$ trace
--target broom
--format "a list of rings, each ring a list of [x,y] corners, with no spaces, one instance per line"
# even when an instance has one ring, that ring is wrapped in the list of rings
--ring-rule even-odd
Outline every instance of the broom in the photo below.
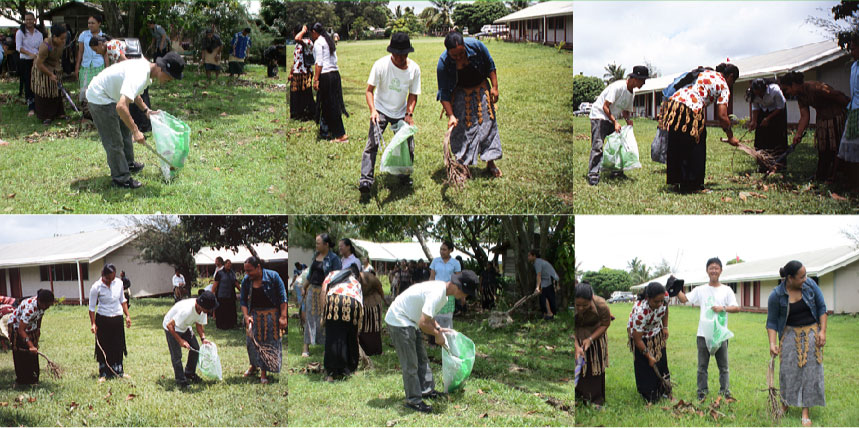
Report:
[[[742,143],[742,138],[747,134],[747,132],[739,139],[741,142],[735,147],[739,150],[749,155],[768,170],[776,167],[776,160],[774,156],[765,151],[760,151],[753,148]],[[723,142],[728,142],[728,139],[723,137],[719,140]]]
[[[49,358],[43,353],[40,351],[38,351],[38,355],[42,356],[46,360],[46,364],[50,374],[55,378],[58,379],[62,378],[63,370],[60,365],[56,363]]]
[[[257,349],[260,359],[266,366],[273,367],[277,367],[279,362],[278,356],[276,352],[272,347],[260,345],[253,333],[253,325],[248,329],[251,334],[252,340]]]
[[[450,147],[450,138],[454,128],[450,127],[445,135],[443,143],[444,161],[447,174],[447,179],[445,183],[457,187],[463,187],[467,179],[471,178],[470,170],[464,165],[458,162],[452,155]]]
[[[767,373],[767,378],[768,406],[770,413],[777,425],[783,415],[783,410],[779,396],[779,390],[774,385],[775,361],[775,356],[772,356],[769,365]]]

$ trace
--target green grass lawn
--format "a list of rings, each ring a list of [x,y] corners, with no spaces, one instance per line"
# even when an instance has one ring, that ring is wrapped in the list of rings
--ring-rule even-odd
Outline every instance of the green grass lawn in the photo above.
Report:
[[[383,332],[383,355],[371,357],[374,369],[361,369],[347,380],[333,383],[324,382],[324,373],[314,373],[307,370],[309,364],[323,361],[322,346],[311,347],[311,358],[300,357],[303,340],[296,319],[291,319],[288,330],[289,344],[287,356],[288,376],[292,398],[289,409],[289,424],[295,426],[572,426],[573,377],[571,332],[572,313],[566,312],[552,323],[545,323],[535,317],[515,317],[516,323],[497,330],[490,329],[483,320],[489,314],[472,312],[467,316],[454,318],[454,327],[475,341],[478,357],[464,389],[442,398],[427,401],[434,407],[433,415],[418,413],[404,407],[403,383],[396,352],[387,333]],[[437,348],[428,348],[428,354],[438,390],[442,390],[441,367],[441,351]],[[559,406],[546,403],[553,398]],[[290,311],[296,313],[293,302]]]
[[[287,377],[283,374],[271,376],[272,384],[262,386],[259,381],[243,378],[242,374],[249,366],[243,330],[239,329],[229,331],[217,330],[212,319],[205,329],[207,337],[217,345],[225,380],[193,385],[186,392],[176,389],[169,353],[161,324],[164,315],[172,305],[172,298],[133,300],[130,309],[133,325],[126,333],[128,355],[125,359],[125,371],[132,377],[131,381],[111,380],[100,385],[96,383],[97,365],[93,355],[94,340],[89,328],[89,317],[85,306],[55,306],[48,310],[43,319],[40,350],[62,366],[66,372],[58,381],[50,377],[41,358],[41,386],[12,389],[15,375],[11,352],[0,354],[0,425],[9,426],[287,426]],[[183,352],[183,361],[187,361],[188,350]],[[25,396],[22,403],[15,402],[21,395]],[[133,399],[127,400],[130,393],[136,395]]]
[[[569,165],[572,161],[572,129],[570,95],[572,91],[572,53],[532,44],[516,44],[490,41],[486,43],[497,66],[500,94],[497,115],[504,156],[498,164],[505,176],[498,180],[489,179],[484,162],[471,168],[475,178],[463,189],[447,188],[443,183],[446,178],[441,150],[447,122],[439,117],[441,105],[436,99],[436,67],[444,46],[441,38],[421,38],[412,41],[416,51],[409,56],[420,65],[422,73],[422,93],[419,97],[414,119],[419,130],[415,138],[415,169],[412,188],[400,186],[396,177],[377,173],[382,151],[378,154],[376,184],[370,196],[362,199],[357,189],[361,157],[367,138],[369,126],[369,112],[365,99],[366,84],[371,67],[376,60],[386,55],[387,40],[339,43],[337,51],[346,107],[351,115],[343,121],[351,142],[339,144],[317,139],[317,128],[311,123],[289,125],[294,128],[304,127],[306,131],[290,134],[287,139],[288,179],[281,185],[294,190],[297,197],[288,199],[287,207],[294,213],[551,213],[572,213],[572,181]],[[390,131],[384,134],[385,141],[390,141],[393,135]]]
[[[155,156],[141,145],[135,145],[135,158],[147,164],[143,171],[134,176],[146,186],[137,190],[120,189],[112,186],[104,150],[93,125],[77,134],[79,115],[66,103],[66,111],[73,120],[56,122],[47,128],[35,117],[27,117],[26,105],[17,96],[18,80],[0,79],[0,137],[11,144],[0,149],[0,213],[282,213],[287,211],[286,188],[285,135],[289,132],[288,107],[284,101],[288,89],[272,86],[287,83],[283,72],[279,79],[266,79],[264,66],[249,65],[241,84],[229,83],[223,74],[218,83],[208,83],[195,67],[186,68],[184,79],[163,85],[153,83],[150,92],[153,108],[167,111],[189,124],[192,130],[190,153],[185,167],[170,184],[164,182]],[[78,83],[69,81],[65,84],[77,104]],[[148,142],[154,146],[151,134],[146,134]]]
[[[733,214],[752,213],[775,214],[810,214],[815,213],[838,214],[856,213],[859,195],[846,193],[840,186],[830,186],[812,181],[817,162],[817,153],[813,145],[813,136],[810,132],[789,158],[787,171],[765,178],[757,172],[757,166],[750,156],[718,140],[726,135],[719,127],[708,127],[706,177],[705,186],[710,192],[687,195],[679,194],[666,184],[665,165],[650,161],[650,145],[656,133],[656,121],[636,118],[634,127],[640,153],[642,168],[627,172],[625,178],[613,178],[603,172],[599,186],[588,186],[586,176],[591,145],[589,119],[577,116],[574,120],[575,133],[574,194],[576,214]],[[744,139],[753,139],[753,133],[749,133]],[[741,137],[744,131],[736,131],[737,138]]]
[[[728,327],[736,335],[729,343],[730,388],[737,402],[723,405],[718,410],[726,415],[715,420],[708,415],[703,416],[684,414],[676,415],[670,407],[675,404],[664,400],[652,406],[646,406],[644,401],[637,392],[634,378],[633,357],[627,346],[625,326],[632,304],[617,304],[609,306],[616,319],[608,330],[610,366],[606,375],[606,405],[603,411],[596,411],[592,407],[579,405],[576,410],[576,426],[774,426],[767,409],[766,374],[770,358],[768,340],[765,330],[766,314],[739,313],[729,314]],[[811,418],[815,426],[854,426],[859,418],[859,410],[855,405],[856,390],[859,386],[859,370],[854,362],[859,346],[854,339],[859,330],[859,320],[853,316],[830,316],[824,355],[826,406],[811,408]],[[696,307],[671,307],[669,319],[670,332],[667,354],[676,399],[696,402],[697,353],[696,342],[697,323],[700,309]],[[713,403],[719,390],[718,369],[712,357],[709,369],[709,395],[701,407],[706,408]],[[800,419],[801,409],[791,408],[778,426],[801,426]]]

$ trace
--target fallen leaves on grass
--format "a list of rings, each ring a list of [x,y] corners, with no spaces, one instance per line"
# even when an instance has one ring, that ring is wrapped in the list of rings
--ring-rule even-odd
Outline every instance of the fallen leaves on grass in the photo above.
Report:
[[[125,401],[129,401],[137,397],[137,395],[132,393],[131,393],[126,396]]]
[[[13,193],[8,194],[4,197],[7,199],[11,199],[15,197],[16,195],[17,194],[13,192]]]
[[[518,373],[527,372],[528,370],[527,368],[521,367],[515,364],[510,364],[512,365],[508,368],[509,372]]]
[[[833,192],[830,192],[830,194],[831,198],[837,201],[847,201],[848,199],[837,194]]]
[[[488,413],[484,413],[480,415],[480,418],[488,418],[489,414],[488,416]]]
[[[391,427],[395,426],[398,422],[398,420],[388,420],[386,423],[386,427]]]
[[[79,406],[79,404],[73,401],[67,406],[69,407],[69,411],[72,411],[78,408]]]
[[[0,402],[0,407],[6,407],[10,404],[7,402]]]

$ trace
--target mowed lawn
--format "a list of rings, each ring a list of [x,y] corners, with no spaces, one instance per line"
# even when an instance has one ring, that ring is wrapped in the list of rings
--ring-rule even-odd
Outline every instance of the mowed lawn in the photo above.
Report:
[[[474,178],[462,189],[446,187],[442,147],[447,121],[439,118],[442,108],[436,97],[437,88],[436,67],[444,47],[442,38],[419,38],[411,41],[416,51],[408,56],[422,68],[422,83],[414,118],[419,130],[415,137],[415,162],[412,187],[400,186],[396,177],[379,173],[382,151],[378,152],[376,184],[369,196],[362,198],[357,189],[361,159],[369,131],[369,111],[365,99],[366,83],[373,63],[387,54],[388,40],[353,42],[340,41],[337,48],[345,105],[351,117],[343,119],[350,140],[347,145],[317,139],[317,127],[311,123],[291,123],[290,127],[306,130],[288,135],[288,177],[282,186],[295,190],[288,202],[291,213],[498,213],[572,213],[573,180],[571,175],[573,124],[571,119],[572,69],[572,53],[538,45],[487,41],[487,46],[497,66],[500,96],[497,106],[497,117],[504,157],[498,164],[504,174],[503,179],[491,180],[483,162],[471,168]],[[392,141],[393,133],[388,131],[383,135],[386,142]]]
[[[208,82],[195,66],[186,67],[184,80],[161,85],[156,82],[150,88],[152,107],[169,112],[191,126],[190,153],[185,166],[169,184],[163,180],[156,156],[140,144],[135,144],[135,159],[147,166],[134,177],[145,186],[134,190],[116,188],[112,185],[105,153],[95,127],[91,125],[78,132],[79,115],[66,103],[66,111],[72,120],[58,121],[46,128],[36,117],[26,117],[26,106],[18,95],[18,80],[0,79],[0,137],[11,144],[0,149],[0,213],[284,213],[287,207],[285,136],[288,132],[286,94],[286,77],[283,72],[279,79],[266,79],[264,66],[248,65],[241,81],[229,83],[223,74],[218,82]],[[77,104],[78,85],[76,81],[68,80],[64,84]],[[146,133],[147,142],[154,147],[152,133]]]
[[[697,360],[696,335],[700,309],[696,307],[671,307],[669,313],[669,336],[667,354],[675,398],[693,402],[704,411],[702,416],[674,412],[673,403],[665,400],[648,407],[637,391],[634,377],[633,357],[627,345],[626,324],[632,305],[617,303],[609,306],[616,319],[608,329],[610,366],[606,376],[606,405],[603,411],[596,411],[590,406],[577,404],[576,426],[774,426],[767,408],[766,375],[770,359],[768,340],[765,328],[766,314],[741,313],[728,315],[728,327],[735,335],[729,344],[730,389],[737,402],[720,406],[718,411],[725,414],[715,421],[706,409],[715,401],[719,390],[718,373],[715,357],[711,358],[709,369],[709,395],[703,404],[697,404],[696,396]],[[859,409],[855,406],[857,389],[859,385],[859,369],[855,364],[859,346],[855,339],[859,329],[859,318],[851,315],[837,315],[829,317],[824,357],[826,406],[811,408],[811,418],[815,426],[854,426],[859,418]],[[801,409],[792,407],[777,426],[800,426]],[[778,382],[778,359],[776,365],[776,385]]]
[[[43,318],[40,350],[64,368],[66,374],[59,380],[51,378],[41,357],[41,385],[34,387],[11,388],[15,379],[12,352],[0,353],[0,425],[7,426],[287,426],[287,377],[283,374],[271,376],[270,385],[261,385],[258,379],[243,378],[242,373],[249,367],[244,332],[240,329],[225,331],[217,329],[211,319],[205,330],[207,338],[217,344],[223,372],[223,381],[205,381],[184,391],[176,387],[164,332],[161,326],[164,314],[172,307],[173,298],[134,299],[130,308],[133,324],[126,332],[128,355],[125,359],[125,369],[132,380],[111,380],[99,385],[96,381],[98,370],[94,355],[94,340],[86,307],[62,305],[50,308]],[[188,350],[183,350],[183,362],[187,361]]]
[[[396,352],[386,331],[382,332],[383,354],[371,357],[373,369],[361,369],[347,380],[330,383],[324,381],[324,371],[308,370],[314,362],[323,365],[323,346],[311,346],[311,358],[301,358],[303,333],[298,330],[298,319],[290,319],[288,331],[287,373],[291,394],[288,423],[293,426],[573,426],[573,411],[572,318],[570,310],[562,314],[552,323],[542,322],[537,314],[514,316],[515,323],[496,330],[487,326],[488,312],[478,313],[473,308],[466,317],[454,317],[454,328],[475,341],[477,356],[472,373],[463,390],[427,402],[435,408],[432,414],[419,413],[405,407],[402,376]],[[442,392],[441,353],[439,348],[427,348],[437,389]],[[293,300],[290,307],[290,313],[297,313]]]
[[[767,177],[757,172],[757,165],[750,156],[719,140],[726,135],[719,127],[708,127],[707,158],[705,186],[708,192],[686,195],[675,192],[673,186],[666,185],[666,168],[664,164],[653,162],[650,157],[650,146],[656,132],[656,121],[636,118],[634,128],[643,168],[628,171],[625,178],[613,178],[603,171],[599,186],[589,186],[586,177],[591,146],[590,122],[586,117],[575,117],[574,121],[575,131],[575,161],[573,165],[575,210],[579,214],[741,214],[745,213],[768,214],[847,214],[859,212],[859,195],[848,193],[839,185],[828,185],[813,181],[817,163],[817,152],[813,145],[813,132],[808,133],[794,153],[788,157],[788,171]],[[735,126],[735,134],[739,139],[746,132]],[[749,132],[743,139],[754,139],[753,133]],[[745,145],[753,146],[753,142],[746,142]]]

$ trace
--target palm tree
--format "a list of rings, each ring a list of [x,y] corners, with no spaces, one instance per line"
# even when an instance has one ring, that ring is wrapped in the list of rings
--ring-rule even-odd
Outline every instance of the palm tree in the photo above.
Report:
[[[532,1],[528,0],[515,0],[513,1],[507,1],[506,3],[513,13],[514,12],[524,9],[530,6]]]
[[[609,84],[618,80],[622,80],[626,75],[625,68],[619,66],[614,63],[612,63],[603,68],[606,72],[603,77],[605,82]]]
[[[650,273],[651,269],[644,264],[641,260],[636,257],[629,261],[627,267],[629,271],[630,276],[636,284],[640,284],[650,279]]]
[[[433,6],[433,14],[429,16],[426,22],[427,29],[429,30],[440,24],[444,24],[448,26],[445,30],[449,31],[455,26],[452,18],[455,5],[455,0],[430,0]]]

